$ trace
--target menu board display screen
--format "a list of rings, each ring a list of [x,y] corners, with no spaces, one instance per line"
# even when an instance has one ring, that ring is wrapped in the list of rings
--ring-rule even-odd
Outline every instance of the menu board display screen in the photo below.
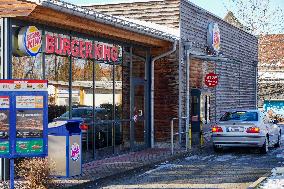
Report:
[[[43,96],[17,96],[16,99],[16,108],[43,108]]]
[[[43,140],[41,139],[33,139],[35,140],[23,141],[20,140],[16,142],[16,152],[20,154],[35,154],[42,153],[43,151]]]
[[[43,137],[43,110],[17,110],[16,113],[16,137],[19,138],[39,138]]]
[[[6,80],[0,79],[0,158],[10,158],[33,157],[43,157],[47,156],[48,144],[47,145],[48,107],[48,80]]]
[[[8,139],[9,137],[9,111],[7,110],[0,110],[0,139]]]
[[[0,96],[0,108],[7,108],[7,110],[10,106],[10,101],[9,96]]]

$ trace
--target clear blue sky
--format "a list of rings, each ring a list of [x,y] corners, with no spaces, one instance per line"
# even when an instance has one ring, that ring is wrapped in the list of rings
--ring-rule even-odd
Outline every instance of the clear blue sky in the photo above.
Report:
[[[190,0],[190,1],[199,6],[213,13],[218,16],[223,18],[225,16],[226,12],[225,4],[226,5],[228,5],[229,2],[233,0]],[[68,2],[75,4],[81,5],[88,4],[86,5],[95,4],[101,4],[114,3],[125,2],[142,1],[140,0],[62,0]],[[271,0],[271,1],[275,7],[278,6],[284,8],[284,0]],[[146,0],[141,0],[144,1]]]

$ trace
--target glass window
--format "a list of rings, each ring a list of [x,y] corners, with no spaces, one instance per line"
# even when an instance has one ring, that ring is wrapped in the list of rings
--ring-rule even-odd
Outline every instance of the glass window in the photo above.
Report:
[[[238,112],[228,112],[223,115],[220,120],[221,121],[232,121],[230,120],[239,121],[258,121],[258,113],[256,112],[236,111]]]
[[[49,116],[49,122],[50,122],[55,118],[59,117],[60,116],[69,109],[69,88],[70,58],[66,56],[62,56],[55,54],[45,54],[45,77],[48,81],[48,101],[49,107],[48,112],[49,110],[48,118]],[[53,36],[59,36],[57,35],[59,34],[46,31],[45,33],[48,35]],[[68,37],[67,35],[59,35],[61,36]]]
[[[47,79],[49,84],[48,86],[49,122],[55,120],[59,117],[66,119],[70,116],[83,118],[85,124],[82,138],[83,142],[83,151],[93,155],[95,150],[116,145],[120,145],[129,146],[130,132],[130,91],[130,62],[132,62],[132,77],[138,81],[145,81],[145,63],[147,54],[145,49],[137,48],[133,48],[133,52],[131,56],[130,51],[130,47],[124,48],[117,45],[109,44],[96,41],[91,36],[87,37],[82,34],[69,31],[63,31],[53,30],[46,25],[45,34],[42,38],[43,43],[45,46],[37,56],[33,57],[24,55],[18,52],[17,45],[14,49],[12,64],[12,70],[13,78],[24,79]],[[24,26],[18,26],[16,23],[13,27],[14,37],[13,44],[17,43],[17,38],[20,31]],[[71,49],[72,41],[75,48]],[[29,25],[33,26],[35,24],[31,23]],[[72,82],[72,88],[69,87]],[[142,96],[144,99],[144,90]]]

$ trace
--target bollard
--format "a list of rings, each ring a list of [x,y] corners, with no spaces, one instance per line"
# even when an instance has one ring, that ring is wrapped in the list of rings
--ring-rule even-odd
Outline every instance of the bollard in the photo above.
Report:
[[[200,126],[200,146],[202,147],[204,145],[204,141],[203,130],[203,124],[201,121]]]
[[[189,139],[189,149],[193,148],[192,147],[192,135],[191,128],[191,124],[189,124],[189,129],[188,133]]]

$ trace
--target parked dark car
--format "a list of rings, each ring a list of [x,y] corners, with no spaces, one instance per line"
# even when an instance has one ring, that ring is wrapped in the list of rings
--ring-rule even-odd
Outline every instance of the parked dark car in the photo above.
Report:
[[[91,107],[78,107],[72,109],[72,119],[79,120],[83,121],[80,127],[82,131],[82,140],[83,144],[86,144],[88,150],[89,146],[93,145],[94,132],[94,128],[96,133],[95,137],[96,141],[95,140],[96,148],[101,148],[109,146],[113,145],[112,144],[112,132],[113,124],[114,124],[115,138],[115,144],[117,145],[121,144],[121,128],[119,123],[114,123],[111,120],[111,111],[104,108],[95,108],[95,122],[93,122],[93,108]],[[68,120],[69,118],[69,111],[67,111],[59,117],[54,119],[54,121],[59,121]]]

